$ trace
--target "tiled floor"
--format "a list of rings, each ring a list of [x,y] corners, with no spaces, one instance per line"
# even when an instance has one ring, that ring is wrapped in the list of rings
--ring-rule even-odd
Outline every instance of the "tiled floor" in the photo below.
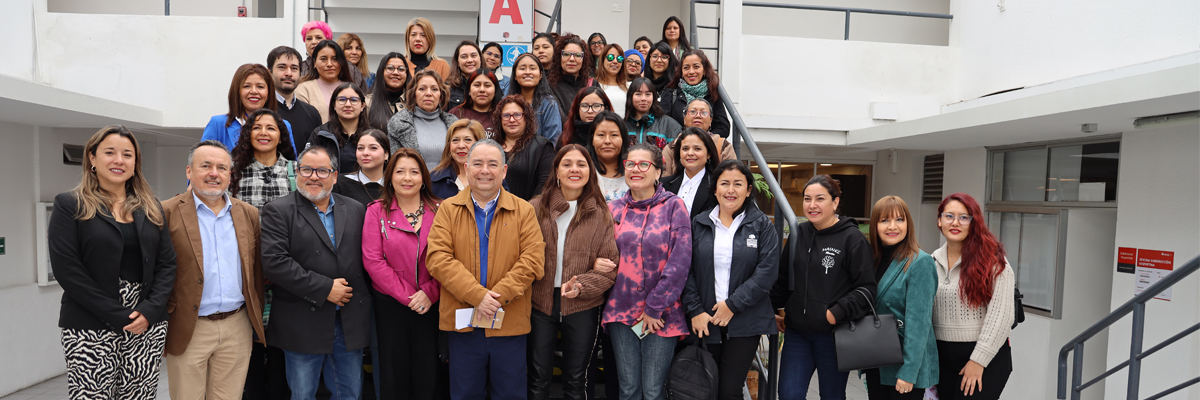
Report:
[[[67,380],[64,374],[47,381],[0,398],[0,400],[67,400]],[[867,396],[861,380],[857,379],[857,374],[853,372],[848,380],[846,392],[848,400],[867,400]],[[167,375],[164,368],[160,375],[158,398],[163,399],[169,399],[167,388]],[[819,400],[816,378],[814,374],[808,396],[808,400]]]

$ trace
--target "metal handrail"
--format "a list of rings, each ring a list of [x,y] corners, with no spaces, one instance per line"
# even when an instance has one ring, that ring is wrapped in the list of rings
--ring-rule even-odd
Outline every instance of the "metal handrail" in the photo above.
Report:
[[[549,14],[535,8],[534,11],[550,19],[545,32],[549,32],[553,29],[555,33],[561,34],[562,23],[561,22],[561,12],[562,0],[557,0],[553,11]],[[557,28],[554,26],[557,22]]]
[[[1129,367],[1126,396],[1130,400],[1137,400],[1140,382],[1141,360],[1152,354],[1200,329],[1200,323],[1195,324],[1148,350],[1143,352],[1145,308],[1147,302],[1167,289],[1200,269],[1200,257],[1195,257],[1122,305],[1064,345],[1059,353],[1057,399],[1065,400],[1067,395],[1067,355],[1074,350],[1072,365],[1072,383],[1070,393],[1072,400],[1079,400],[1082,390],[1114,374],[1125,367]],[[1133,313],[1132,333],[1129,359],[1106,371],[1088,382],[1081,384],[1082,376],[1084,342],[1101,333],[1130,313]],[[1158,399],[1194,384],[1200,383],[1200,377],[1183,382],[1147,399]]]
[[[886,15],[942,19],[953,19],[953,15],[945,14],[904,11],[884,10],[847,7],[786,4],[749,1],[744,1],[741,6],[748,7],[757,7],[822,11],[841,12],[845,14],[844,40],[849,40],[850,32],[850,17],[852,13]],[[691,14],[691,28],[692,44],[697,42],[696,32],[697,26],[695,20],[695,4],[720,4],[720,0],[691,0],[692,5]]]

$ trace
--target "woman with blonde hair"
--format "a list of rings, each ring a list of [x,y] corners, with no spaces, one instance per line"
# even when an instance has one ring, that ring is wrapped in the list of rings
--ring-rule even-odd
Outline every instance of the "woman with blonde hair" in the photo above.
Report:
[[[449,63],[435,55],[436,37],[432,24],[427,18],[418,17],[409,21],[405,33],[405,38],[408,55],[408,66],[411,75],[426,69],[430,69],[437,72],[443,78],[450,76],[450,67]]]
[[[59,322],[67,369],[69,399],[154,399],[157,393],[160,366],[166,338],[168,312],[167,301],[173,289],[176,269],[175,254],[160,204],[143,174],[140,147],[130,131],[121,125],[110,125],[96,132],[85,144],[82,180],[73,190],[56,195],[48,229],[48,247],[54,275],[63,289]],[[197,145],[221,145],[215,141],[206,141]]]
[[[460,119],[449,125],[440,162],[431,172],[431,184],[433,192],[439,198],[448,199],[467,187],[467,179],[465,166],[470,149],[476,142],[487,138],[483,127],[478,121],[467,119]]]
[[[885,196],[876,202],[871,213],[868,242],[870,242],[875,263],[875,277],[878,283],[875,303],[880,314],[894,314],[897,320],[905,322],[899,327],[903,353],[903,364],[864,370],[869,398],[873,400],[921,400],[926,389],[938,383],[939,367],[937,346],[933,331],[933,303],[938,287],[937,273],[934,258],[920,249],[915,236],[915,224],[907,204],[898,196]]]
[[[337,43],[342,47],[347,63],[350,64],[351,69],[356,69],[359,74],[352,74],[353,82],[361,88],[365,92],[369,92],[374,82],[376,75],[369,70],[369,63],[367,55],[362,39],[357,35],[353,33],[345,33],[337,39]]]

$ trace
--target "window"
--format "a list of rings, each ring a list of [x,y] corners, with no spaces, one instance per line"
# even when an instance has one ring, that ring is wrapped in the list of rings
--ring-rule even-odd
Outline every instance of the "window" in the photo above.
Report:
[[[1077,208],[1116,207],[1117,178],[1120,155],[1120,137],[1107,137],[1096,140],[1015,146],[989,150],[989,190],[986,207],[988,226],[1004,245],[1010,265],[1014,268],[1017,286],[1024,296],[1023,304],[1028,312],[1057,319],[1061,317],[1065,244],[1069,210]]]
[[[1109,140],[1090,143],[1045,145],[996,150],[991,153],[991,180],[989,202],[1020,203],[1046,203],[1038,205],[1058,206],[1062,203],[1073,203],[1078,206],[1115,206],[1120,149],[1120,141]]]
[[[1061,232],[1066,232],[1060,226],[1060,213],[1053,210],[1043,210],[1039,212],[990,212],[988,226],[1003,244],[1009,264],[1014,268],[1017,288],[1024,294],[1023,304],[1027,309],[1031,308],[1054,318],[1058,318],[1061,287],[1059,253]],[[1061,222],[1066,222],[1063,216]]]

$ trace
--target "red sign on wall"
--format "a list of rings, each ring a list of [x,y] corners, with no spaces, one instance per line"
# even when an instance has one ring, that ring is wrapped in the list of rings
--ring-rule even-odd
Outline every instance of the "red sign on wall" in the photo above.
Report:
[[[1135,291],[1135,295],[1141,293],[1168,275],[1173,271],[1174,256],[1174,252],[1143,249],[1137,249],[1136,256]],[[1170,301],[1171,297],[1171,289],[1169,288],[1155,296],[1155,299]]]
[[[1117,272],[1124,273],[1129,273],[1131,274],[1135,272],[1137,253],[1137,248],[1118,247],[1118,253]]]

